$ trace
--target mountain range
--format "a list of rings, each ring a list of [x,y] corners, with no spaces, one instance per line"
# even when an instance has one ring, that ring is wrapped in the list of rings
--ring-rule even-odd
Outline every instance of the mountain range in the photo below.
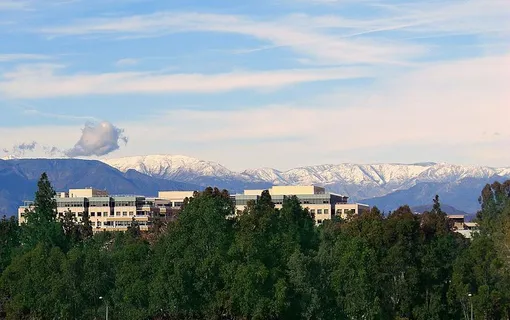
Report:
[[[378,207],[387,212],[403,204],[414,206],[430,204],[436,193],[440,195],[443,202],[460,210],[472,213],[477,212],[479,205],[477,199],[484,185],[491,182],[510,178],[510,168],[497,168],[478,166],[467,166],[428,162],[412,164],[328,164],[295,168],[285,171],[269,168],[250,169],[239,172],[231,170],[217,163],[179,155],[149,155],[105,160],[106,163],[124,172],[131,169],[154,177],[196,184],[203,186],[214,184],[228,187],[230,191],[241,192],[245,187],[262,188],[274,185],[324,185],[329,191],[349,196],[351,201],[361,201]]]
[[[129,170],[122,172],[102,162],[93,160],[65,159],[14,159],[10,160],[0,160],[0,217],[4,215],[14,215],[17,211],[17,207],[21,205],[24,200],[32,200],[37,187],[37,182],[43,172],[46,172],[55,190],[60,191],[65,191],[71,188],[80,188],[93,187],[107,190],[112,194],[130,194],[156,196],[159,190],[196,190],[198,186],[192,184],[160,179],[143,174],[134,170]]]
[[[357,201],[377,206],[385,212],[391,211],[403,204],[418,206],[430,204],[435,194],[439,194],[443,204],[451,206],[451,210],[475,213],[479,206],[477,199],[483,186],[496,180],[510,179],[510,168],[496,168],[480,166],[466,166],[441,163],[391,164],[328,164],[295,168],[284,171],[271,168],[248,169],[240,172],[231,170],[220,164],[180,155],[150,155],[103,160],[102,161],[70,159],[18,159],[0,160],[0,212],[14,213],[22,200],[32,199],[38,177],[45,170],[57,190],[64,190],[73,187],[93,187],[106,189],[115,194],[132,194],[155,195],[158,190],[172,190],[199,189],[209,185],[227,189],[234,194],[248,188],[261,189],[276,185],[324,185],[329,191],[349,196],[352,202]]]

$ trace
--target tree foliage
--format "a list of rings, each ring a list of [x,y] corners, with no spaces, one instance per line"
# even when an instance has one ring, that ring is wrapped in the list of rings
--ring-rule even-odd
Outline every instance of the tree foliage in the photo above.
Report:
[[[20,228],[14,219],[0,219],[0,318],[15,319],[101,319],[108,303],[111,319],[438,319],[467,319],[472,306],[476,319],[510,319],[509,235],[510,217],[510,182],[487,185],[480,196],[481,208],[477,218],[482,230],[471,241],[452,231],[437,195],[433,200],[432,210],[421,215],[413,214],[408,206],[403,206],[386,216],[376,208],[347,220],[334,219],[317,226],[307,209],[303,209],[296,197],[285,198],[281,209],[275,208],[268,191],[263,191],[258,202],[250,202],[242,214],[235,216],[233,204],[227,191],[208,188],[188,199],[177,219],[162,228],[159,224],[153,235],[144,234],[135,221],[125,233],[101,232],[93,235],[86,214],[77,225],[76,217],[67,213],[61,222],[56,215],[53,190],[44,174],[40,181],[34,209],[28,213],[26,223]]]

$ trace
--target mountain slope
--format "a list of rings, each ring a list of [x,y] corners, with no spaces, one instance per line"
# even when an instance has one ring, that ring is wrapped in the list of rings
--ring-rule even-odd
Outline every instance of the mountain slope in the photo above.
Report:
[[[124,173],[101,162],[92,160],[64,159],[24,159],[20,160],[14,160],[0,161],[0,214],[14,214],[23,200],[33,199],[37,182],[42,172],[46,172],[54,188],[58,191],[64,191],[70,188],[80,188],[91,187],[108,190],[112,194],[134,194],[150,196],[155,196],[159,190],[196,190],[200,188],[196,185],[151,177],[135,171],[129,171]]]
[[[465,178],[455,182],[422,182],[406,190],[400,190],[382,197],[378,197],[362,200],[368,204],[377,207],[383,211],[387,212],[392,211],[402,205],[406,204],[413,207],[432,203],[432,200],[436,194],[440,196],[440,201],[468,213],[476,213],[480,207],[478,201],[481,191],[486,184],[496,181],[503,181],[509,178],[507,177],[494,176],[490,179],[484,178]]]
[[[200,189],[206,186],[215,186],[228,189],[231,193],[240,192],[244,189],[260,189],[267,188],[274,184],[281,185],[323,185],[330,191],[349,196],[351,201],[361,201],[378,206],[385,211],[393,210],[401,204],[408,204],[413,206],[430,204],[435,194],[439,194],[442,201],[460,210],[473,213],[478,209],[477,198],[484,185],[495,180],[510,179],[510,168],[497,168],[430,163],[404,164],[331,164],[303,167],[282,171],[270,168],[254,169],[236,172],[216,163],[183,156],[158,155],[154,156],[132,157],[100,161],[69,159],[42,159],[0,160],[0,213],[13,213],[22,200],[33,198],[37,180],[42,172],[47,172],[56,190],[65,190],[69,188],[93,187],[106,189],[115,194],[129,194],[156,195],[159,190],[169,190]]]
[[[124,172],[130,170],[134,170],[153,177],[191,183],[204,187],[209,186],[217,186],[221,188],[225,188],[233,192],[240,192],[244,189],[249,188],[266,188],[272,185],[268,181],[257,179],[232,171],[217,163],[209,161],[205,161],[190,157],[179,155],[174,156],[162,155],[150,155],[146,156],[127,157],[116,159],[104,160],[105,163]]]
[[[488,182],[498,177],[510,177],[510,168],[496,168],[476,166],[464,166],[441,163],[391,164],[329,164],[296,168],[285,171],[269,168],[252,169],[241,172],[232,171],[217,163],[199,160],[192,157],[165,155],[130,157],[118,159],[105,160],[105,162],[122,171],[133,169],[155,177],[171,179],[178,181],[190,182],[204,186],[209,184],[225,186],[232,191],[240,191],[244,188],[256,185],[264,187],[272,185],[323,185],[330,191],[350,196],[352,201],[382,197],[400,190],[406,190],[422,183],[454,184],[470,178],[479,179]],[[471,204],[465,208],[474,208]]]
[[[457,214],[460,215],[469,215],[468,213],[457,209],[455,207],[442,203],[441,204],[441,208],[444,213],[451,215]],[[422,205],[411,207],[411,211],[418,213],[423,213],[427,211],[431,212],[433,208],[433,204],[428,204],[430,205]]]

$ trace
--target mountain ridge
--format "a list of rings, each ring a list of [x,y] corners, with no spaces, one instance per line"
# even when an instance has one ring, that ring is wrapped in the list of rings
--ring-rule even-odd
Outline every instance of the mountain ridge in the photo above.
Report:
[[[443,163],[424,162],[411,164],[392,163],[388,164],[356,164],[348,163],[305,166],[282,171],[268,167],[234,171],[216,162],[202,160],[182,155],[150,155],[103,160],[57,159],[22,159],[0,160],[0,212],[8,210],[12,213],[22,200],[32,198],[35,190],[36,180],[43,171],[48,171],[56,190],[64,190],[69,187],[95,187],[104,188],[116,193],[134,193],[146,195],[156,194],[157,190],[188,189],[196,190],[209,186],[215,186],[227,189],[232,193],[241,192],[245,189],[264,189],[276,185],[322,185],[329,191],[349,196],[351,202],[360,202],[376,205],[385,212],[391,211],[403,204],[414,206],[430,204],[435,194],[439,194],[442,201],[460,210],[474,214],[480,208],[477,200],[483,186],[488,183],[510,179],[510,167],[497,168],[485,166],[466,166]]]
[[[475,193],[479,194],[481,188],[477,190],[469,189],[469,185],[478,188],[480,184],[492,182],[496,179],[510,178],[510,167],[498,167],[467,165],[458,165],[441,162],[420,162],[411,164],[393,163],[358,164],[348,163],[315,165],[298,167],[287,170],[280,170],[268,167],[247,169],[243,171],[234,171],[218,163],[180,155],[159,155],[117,158],[102,161],[122,171],[130,168],[141,171],[145,174],[160,178],[191,182],[205,187],[211,182],[209,174],[214,171],[214,182],[229,186],[229,190],[235,192],[241,192],[244,187],[253,187],[253,183],[266,188],[273,185],[320,185],[325,187],[330,191],[349,196],[352,201],[363,201],[371,203],[378,203],[386,209],[391,208],[402,199],[398,192],[405,191],[417,186],[414,190],[417,194],[406,194],[413,199],[413,205],[424,205],[432,201],[428,194],[438,187],[446,196],[450,189],[455,189],[458,184],[467,189],[470,195]],[[477,196],[473,199],[467,200],[451,204],[465,211],[476,211],[478,207]],[[389,197],[398,202],[393,203],[386,201],[383,197]],[[463,200],[455,195],[450,195],[456,201]],[[213,170],[218,167],[222,170]]]
[[[5,214],[12,215],[17,212],[17,207],[25,200],[33,199],[39,177],[45,171],[56,191],[65,191],[71,188],[78,188],[93,187],[107,190],[112,194],[138,194],[148,196],[156,196],[159,190],[197,190],[198,186],[187,183],[155,178],[135,171],[122,172],[97,160],[65,159],[38,159],[0,160],[0,215]]]

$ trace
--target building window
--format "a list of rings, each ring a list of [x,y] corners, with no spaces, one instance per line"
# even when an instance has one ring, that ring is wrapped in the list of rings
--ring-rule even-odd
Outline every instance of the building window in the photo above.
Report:
[[[90,215],[91,217],[95,217],[95,212],[91,212]]]
[[[311,214],[315,214],[315,209],[311,209],[310,212]]]
[[[317,212],[317,214],[322,214],[322,209],[318,209]]]
[[[127,212],[122,212],[122,216],[127,216]]]
[[[329,214],[329,210],[328,209],[324,209],[324,214]]]
[[[101,227],[101,222],[99,221],[97,221],[97,227]]]
[[[336,213],[338,214],[342,214],[342,209],[337,209]]]
[[[322,220],[319,219],[317,222],[319,223],[317,224],[322,224]]]
[[[97,212],[97,216],[100,217],[101,217],[101,212]],[[92,216],[93,216],[93,215],[92,214]]]
[[[133,216],[134,214],[133,210],[132,212],[131,210],[129,213],[129,216]]]

